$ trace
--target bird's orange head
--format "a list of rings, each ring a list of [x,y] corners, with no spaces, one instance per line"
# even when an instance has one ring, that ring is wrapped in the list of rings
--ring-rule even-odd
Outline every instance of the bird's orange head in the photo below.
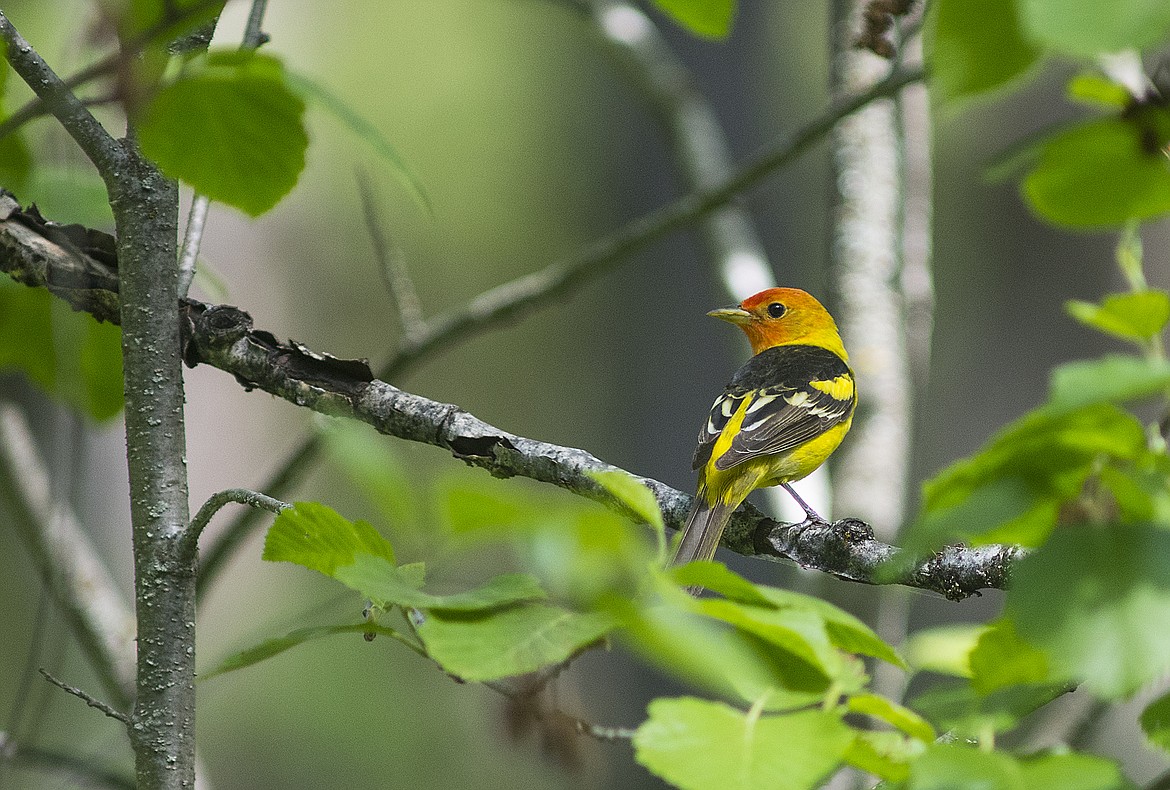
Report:
[[[749,338],[754,355],[774,346],[788,345],[813,345],[829,349],[847,361],[848,357],[833,318],[818,300],[803,290],[792,288],[772,288],[760,292],[744,300],[738,307],[724,308],[711,311],[708,315],[737,324]]]

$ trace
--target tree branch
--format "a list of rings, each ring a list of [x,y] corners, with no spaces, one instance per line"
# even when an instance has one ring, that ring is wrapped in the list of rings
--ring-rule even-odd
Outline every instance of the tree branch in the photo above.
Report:
[[[906,86],[923,79],[922,68],[898,70],[863,93],[835,102],[822,114],[747,162],[730,177],[709,189],[695,191],[628,223],[614,233],[587,246],[575,254],[543,269],[482,293],[460,309],[429,321],[428,328],[415,342],[406,344],[382,372],[384,378],[394,378],[420,359],[450,347],[485,330],[516,320],[561,297],[583,282],[610,270],[626,257],[645,248],[673,231],[691,224],[753,187],[776,170],[792,162],[822,139],[839,121],[875,100],[893,95]]]
[[[99,553],[72,513],[53,500],[47,471],[33,444],[28,428],[20,414],[10,406],[0,409],[0,506],[29,551],[43,584],[64,616],[88,661],[114,704],[121,708],[129,707],[134,696],[135,662],[134,634],[135,620],[109,572],[101,562]]]
[[[89,706],[98,710],[108,717],[116,720],[127,726],[131,724],[130,717],[126,714],[80,689],[69,685],[58,679],[42,668],[38,671],[49,683],[82,700]]]
[[[103,175],[116,170],[124,155],[121,147],[15,28],[0,10],[0,36],[7,45],[6,57],[13,69],[25,81],[78,144]]]
[[[716,187],[733,175],[730,145],[713,108],[697,88],[690,72],[669,46],[650,17],[625,0],[587,0],[593,23],[607,50],[649,104],[667,134],[672,157],[688,192]],[[697,223],[700,237],[726,291],[737,301],[777,283],[762,243],[757,234],[749,212],[741,205],[727,202]]]
[[[263,390],[322,413],[361,419],[387,435],[443,447],[465,462],[484,468],[499,477],[522,476],[557,485],[579,494],[615,504],[587,473],[614,467],[581,450],[549,444],[505,432],[456,407],[412,395],[375,378],[365,362],[340,360],[315,353],[298,344],[282,344],[269,332],[252,329],[250,316],[237,308],[186,301],[183,308],[186,322],[184,357],[190,365],[205,362],[235,375],[244,387]],[[742,554],[785,559],[853,581],[868,583],[897,583],[939,592],[953,599],[963,598],[985,588],[1004,588],[1012,562],[1023,552],[1018,547],[994,546],[971,549],[949,547],[927,560],[915,563],[901,550],[874,539],[865,525],[845,520],[832,528],[804,528],[776,523],[749,505],[739,509],[725,533],[723,544]],[[43,285],[52,280],[59,258],[66,271],[104,270],[103,264],[42,239],[40,267],[26,267],[26,256],[6,254],[18,243],[10,228],[14,223],[22,233],[28,227],[14,215],[0,222],[0,270],[19,269],[26,285]],[[691,497],[656,480],[641,478],[655,494],[670,526],[679,527],[689,507]]]
[[[324,413],[362,419],[387,434],[444,447],[461,459],[503,477],[519,475],[546,482],[613,504],[586,472],[614,468],[583,451],[515,436],[489,425],[453,405],[436,403],[375,380],[367,365],[314,354],[302,346],[280,344],[271,333],[252,330],[249,316],[236,308],[187,302],[185,308],[188,323],[184,351],[188,363],[207,362],[236,375],[247,388],[259,388]],[[1011,562],[1022,552],[1016,547],[949,548],[923,562],[911,563],[902,551],[873,539],[866,528],[854,522],[839,522],[840,529],[798,528],[773,522],[749,505],[738,512],[724,535],[724,544],[740,553],[783,558],[851,580],[868,583],[898,583],[936,591],[953,598],[962,598],[984,588],[1005,586]],[[26,284],[43,285],[51,281],[56,257],[77,258],[77,254],[45,241],[45,246],[52,255],[39,266],[26,266],[29,254],[4,255],[15,244],[9,225],[27,226],[27,217],[11,216],[0,224],[0,270],[19,269]],[[657,481],[642,478],[657,497],[669,524],[677,526],[688,508],[690,497]],[[105,270],[97,261],[72,260],[65,264],[66,270]],[[398,360],[399,371],[410,357]]]
[[[254,509],[276,514],[290,507],[290,505],[261,493],[241,488],[225,490],[211,496],[192,519],[185,538],[187,549],[193,551],[203,530],[218,511],[230,503],[242,504]]]
[[[498,477],[520,476],[555,485],[616,508],[622,508],[592,478],[590,473],[617,468],[580,449],[559,446],[511,434],[482,421],[457,406],[434,401],[404,391],[375,378],[365,361],[342,360],[313,352],[300,344],[282,344],[270,333],[252,328],[251,317],[235,307],[186,303],[187,329],[184,357],[189,364],[207,363],[231,373],[246,389],[259,389],[326,415],[358,419],[391,436],[441,447],[469,465],[481,467]],[[774,523],[750,505],[738,510],[725,532],[722,544],[741,554],[787,559],[849,580],[873,584],[897,583],[932,590],[957,600],[989,587],[1004,587],[1011,563],[1022,551],[1018,547],[947,548],[925,561],[916,561],[903,551],[875,540],[867,524],[848,518],[826,528]],[[679,528],[689,508],[691,497],[658,481],[634,475],[654,492],[668,525]]]

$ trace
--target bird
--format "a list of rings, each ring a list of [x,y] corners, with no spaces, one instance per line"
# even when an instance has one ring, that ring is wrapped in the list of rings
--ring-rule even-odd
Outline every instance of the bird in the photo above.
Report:
[[[780,484],[804,510],[808,523],[826,523],[789,485],[816,470],[838,447],[851,426],[857,399],[854,377],[835,320],[815,297],[797,288],[769,288],[743,300],[738,306],[713,310],[706,314],[738,325],[750,341],[753,357],[737,371],[714,403],[699,433],[692,466],[698,473],[697,493],[685,522],[672,564],[711,559],[731,515],[753,490]],[[701,588],[690,587],[695,595]]]

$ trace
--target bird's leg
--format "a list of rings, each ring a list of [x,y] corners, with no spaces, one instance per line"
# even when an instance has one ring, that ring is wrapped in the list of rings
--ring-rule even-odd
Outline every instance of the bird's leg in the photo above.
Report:
[[[793,498],[800,507],[805,511],[807,518],[804,523],[809,524],[827,524],[829,523],[811,508],[797,493],[788,483],[782,483],[781,485]]]

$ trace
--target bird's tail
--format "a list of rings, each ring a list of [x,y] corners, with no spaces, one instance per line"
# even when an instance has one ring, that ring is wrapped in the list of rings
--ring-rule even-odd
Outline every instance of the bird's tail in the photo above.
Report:
[[[717,502],[713,505],[707,501],[706,492],[701,490],[695,499],[684,526],[681,540],[673,560],[673,565],[680,565],[695,560],[708,560],[713,557],[723,531],[738,503]],[[695,586],[687,589],[691,594],[696,595],[701,591],[701,587]]]

